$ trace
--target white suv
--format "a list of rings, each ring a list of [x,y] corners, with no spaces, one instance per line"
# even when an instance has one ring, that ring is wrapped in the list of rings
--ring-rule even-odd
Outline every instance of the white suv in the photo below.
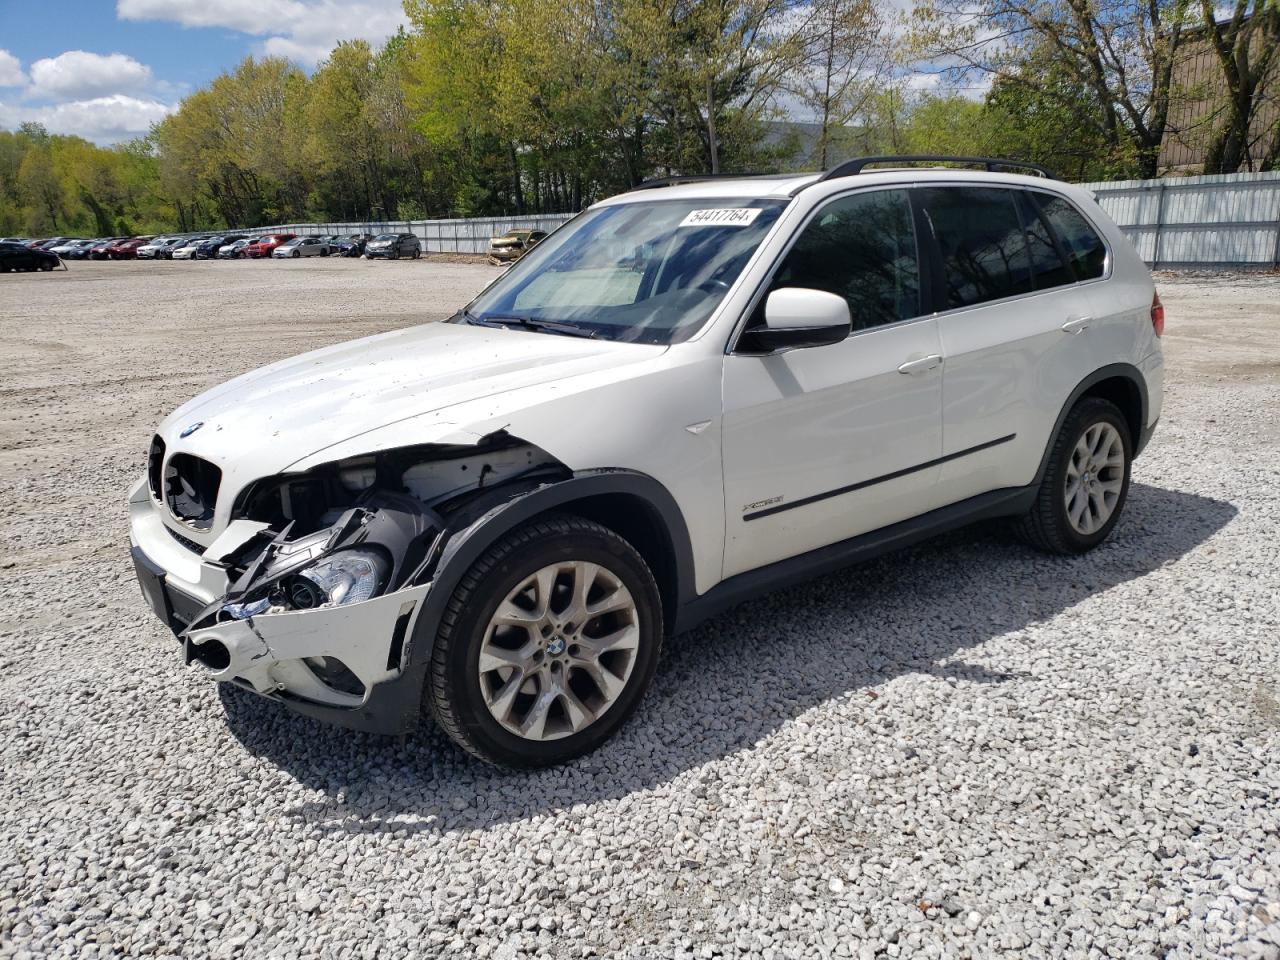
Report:
[[[1045,177],[953,169],[868,169],[858,160],[821,175],[660,181],[595,205],[549,236],[451,319],[318,350],[244,375],[187,403],[160,424],[145,473],[129,494],[133,555],[145,597],[203,670],[307,714],[375,732],[406,733],[428,712],[460,745],[488,761],[524,767],[558,763],[601,744],[635,708],[653,674],[661,641],[750,596],[985,517],[1011,516],[1031,544],[1058,553],[1082,553],[1108,537],[1124,506],[1131,462],[1150,437],[1161,411],[1163,311],[1144,263],[1087,192]]]

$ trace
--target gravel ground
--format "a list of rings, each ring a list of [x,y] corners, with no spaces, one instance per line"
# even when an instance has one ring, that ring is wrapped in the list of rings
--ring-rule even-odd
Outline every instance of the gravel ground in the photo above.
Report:
[[[1280,957],[1280,277],[1163,278],[1171,372],[1163,426],[1137,468],[1126,515],[1114,539],[1084,559],[1045,558],[1011,542],[999,527],[982,527],[746,604],[671,644],[647,702],[616,740],[576,765],[534,774],[500,773],[469,760],[433,729],[400,743],[322,727],[184,669],[173,641],[144,609],[127,560],[123,491],[140,469],[153,422],[187,396],[241,371],[312,346],[447,314],[496,271],[472,264],[328,261],[297,264],[92,264],[62,274],[5,276],[0,292],[0,754],[0,955],[132,956],[783,957]]]

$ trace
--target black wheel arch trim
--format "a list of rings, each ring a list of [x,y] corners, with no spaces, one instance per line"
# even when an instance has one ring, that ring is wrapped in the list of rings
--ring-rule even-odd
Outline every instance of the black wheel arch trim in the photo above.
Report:
[[[616,469],[579,472],[568,478],[505,491],[497,486],[492,493],[500,499],[451,537],[435,569],[431,587],[422,601],[405,646],[401,672],[397,676],[371,687],[364,704],[357,708],[337,708],[289,697],[277,696],[292,711],[351,728],[383,734],[406,735],[418,726],[426,677],[438,625],[458,583],[478,558],[504,535],[536,516],[594,497],[621,494],[641,499],[660,517],[671,548],[677,594],[671,607],[674,612],[686,608],[694,599],[694,573],[691,542],[682,512],[665,486],[651,476],[634,471]],[[666,632],[671,632],[675,623],[666,623]]]
[[[577,472],[567,479],[545,483],[500,501],[449,540],[437,565],[431,594],[450,593],[466,571],[499,538],[536,516],[594,498],[612,495],[626,495],[642,501],[655,512],[672,559],[676,593],[672,599],[676,606],[689,602],[695,594],[694,566],[692,544],[684,516],[675,499],[662,483],[649,475],[625,469],[604,469]]]
[[[1147,417],[1149,409],[1149,396],[1145,377],[1139,368],[1129,363],[1108,364],[1099,368],[1085,378],[1075,387],[1062,407],[1046,440],[1044,451],[1033,482],[1034,486],[1041,483],[1047,469],[1054,441],[1074,406],[1090,389],[1103,381],[1119,377],[1130,381],[1136,389],[1140,400],[1139,431],[1131,438],[1134,448],[1132,456],[1136,457],[1144,442],[1143,437],[1150,437],[1150,432],[1147,428]]]

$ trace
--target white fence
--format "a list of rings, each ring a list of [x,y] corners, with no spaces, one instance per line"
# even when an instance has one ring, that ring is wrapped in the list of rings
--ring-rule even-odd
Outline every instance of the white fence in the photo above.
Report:
[[[489,239],[515,229],[538,229],[550,232],[571,217],[567,214],[554,215],[433,220],[331,223],[295,223],[256,228],[261,231],[289,232],[305,236],[394,233],[411,233],[419,237],[425,252],[446,253],[481,254],[488,252]]]
[[[1088,183],[1082,185],[1094,192],[1104,210],[1122,227],[1146,262],[1153,267],[1172,269],[1239,270],[1280,268],[1280,172]],[[553,230],[571,216],[561,215],[383,222],[285,224],[259,229],[284,231],[307,235],[402,232],[417,234],[427,252],[482,254],[487,251],[489,238],[517,228]]]
[[[1081,185],[1095,193],[1102,208],[1121,226],[1148,265],[1158,269],[1261,270],[1280,268],[1280,172],[1091,183]]]

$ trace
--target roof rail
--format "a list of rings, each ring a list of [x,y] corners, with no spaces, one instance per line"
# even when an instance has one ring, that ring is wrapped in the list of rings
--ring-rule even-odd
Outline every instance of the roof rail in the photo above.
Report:
[[[714,174],[680,175],[663,178],[647,180],[631,188],[631,191],[660,188],[685,184],[721,179],[731,180],[742,179],[793,179],[798,174],[770,173],[716,173]]]
[[[1012,159],[1000,158],[944,155],[883,155],[855,158],[837,165],[820,176],[816,183],[861,174],[866,166],[883,163],[902,163],[937,162],[958,163],[983,166],[989,172],[993,172],[998,168],[1018,168],[1030,170],[1047,179],[1058,179],[1055,174],[1046,167],[1036,164]]]

